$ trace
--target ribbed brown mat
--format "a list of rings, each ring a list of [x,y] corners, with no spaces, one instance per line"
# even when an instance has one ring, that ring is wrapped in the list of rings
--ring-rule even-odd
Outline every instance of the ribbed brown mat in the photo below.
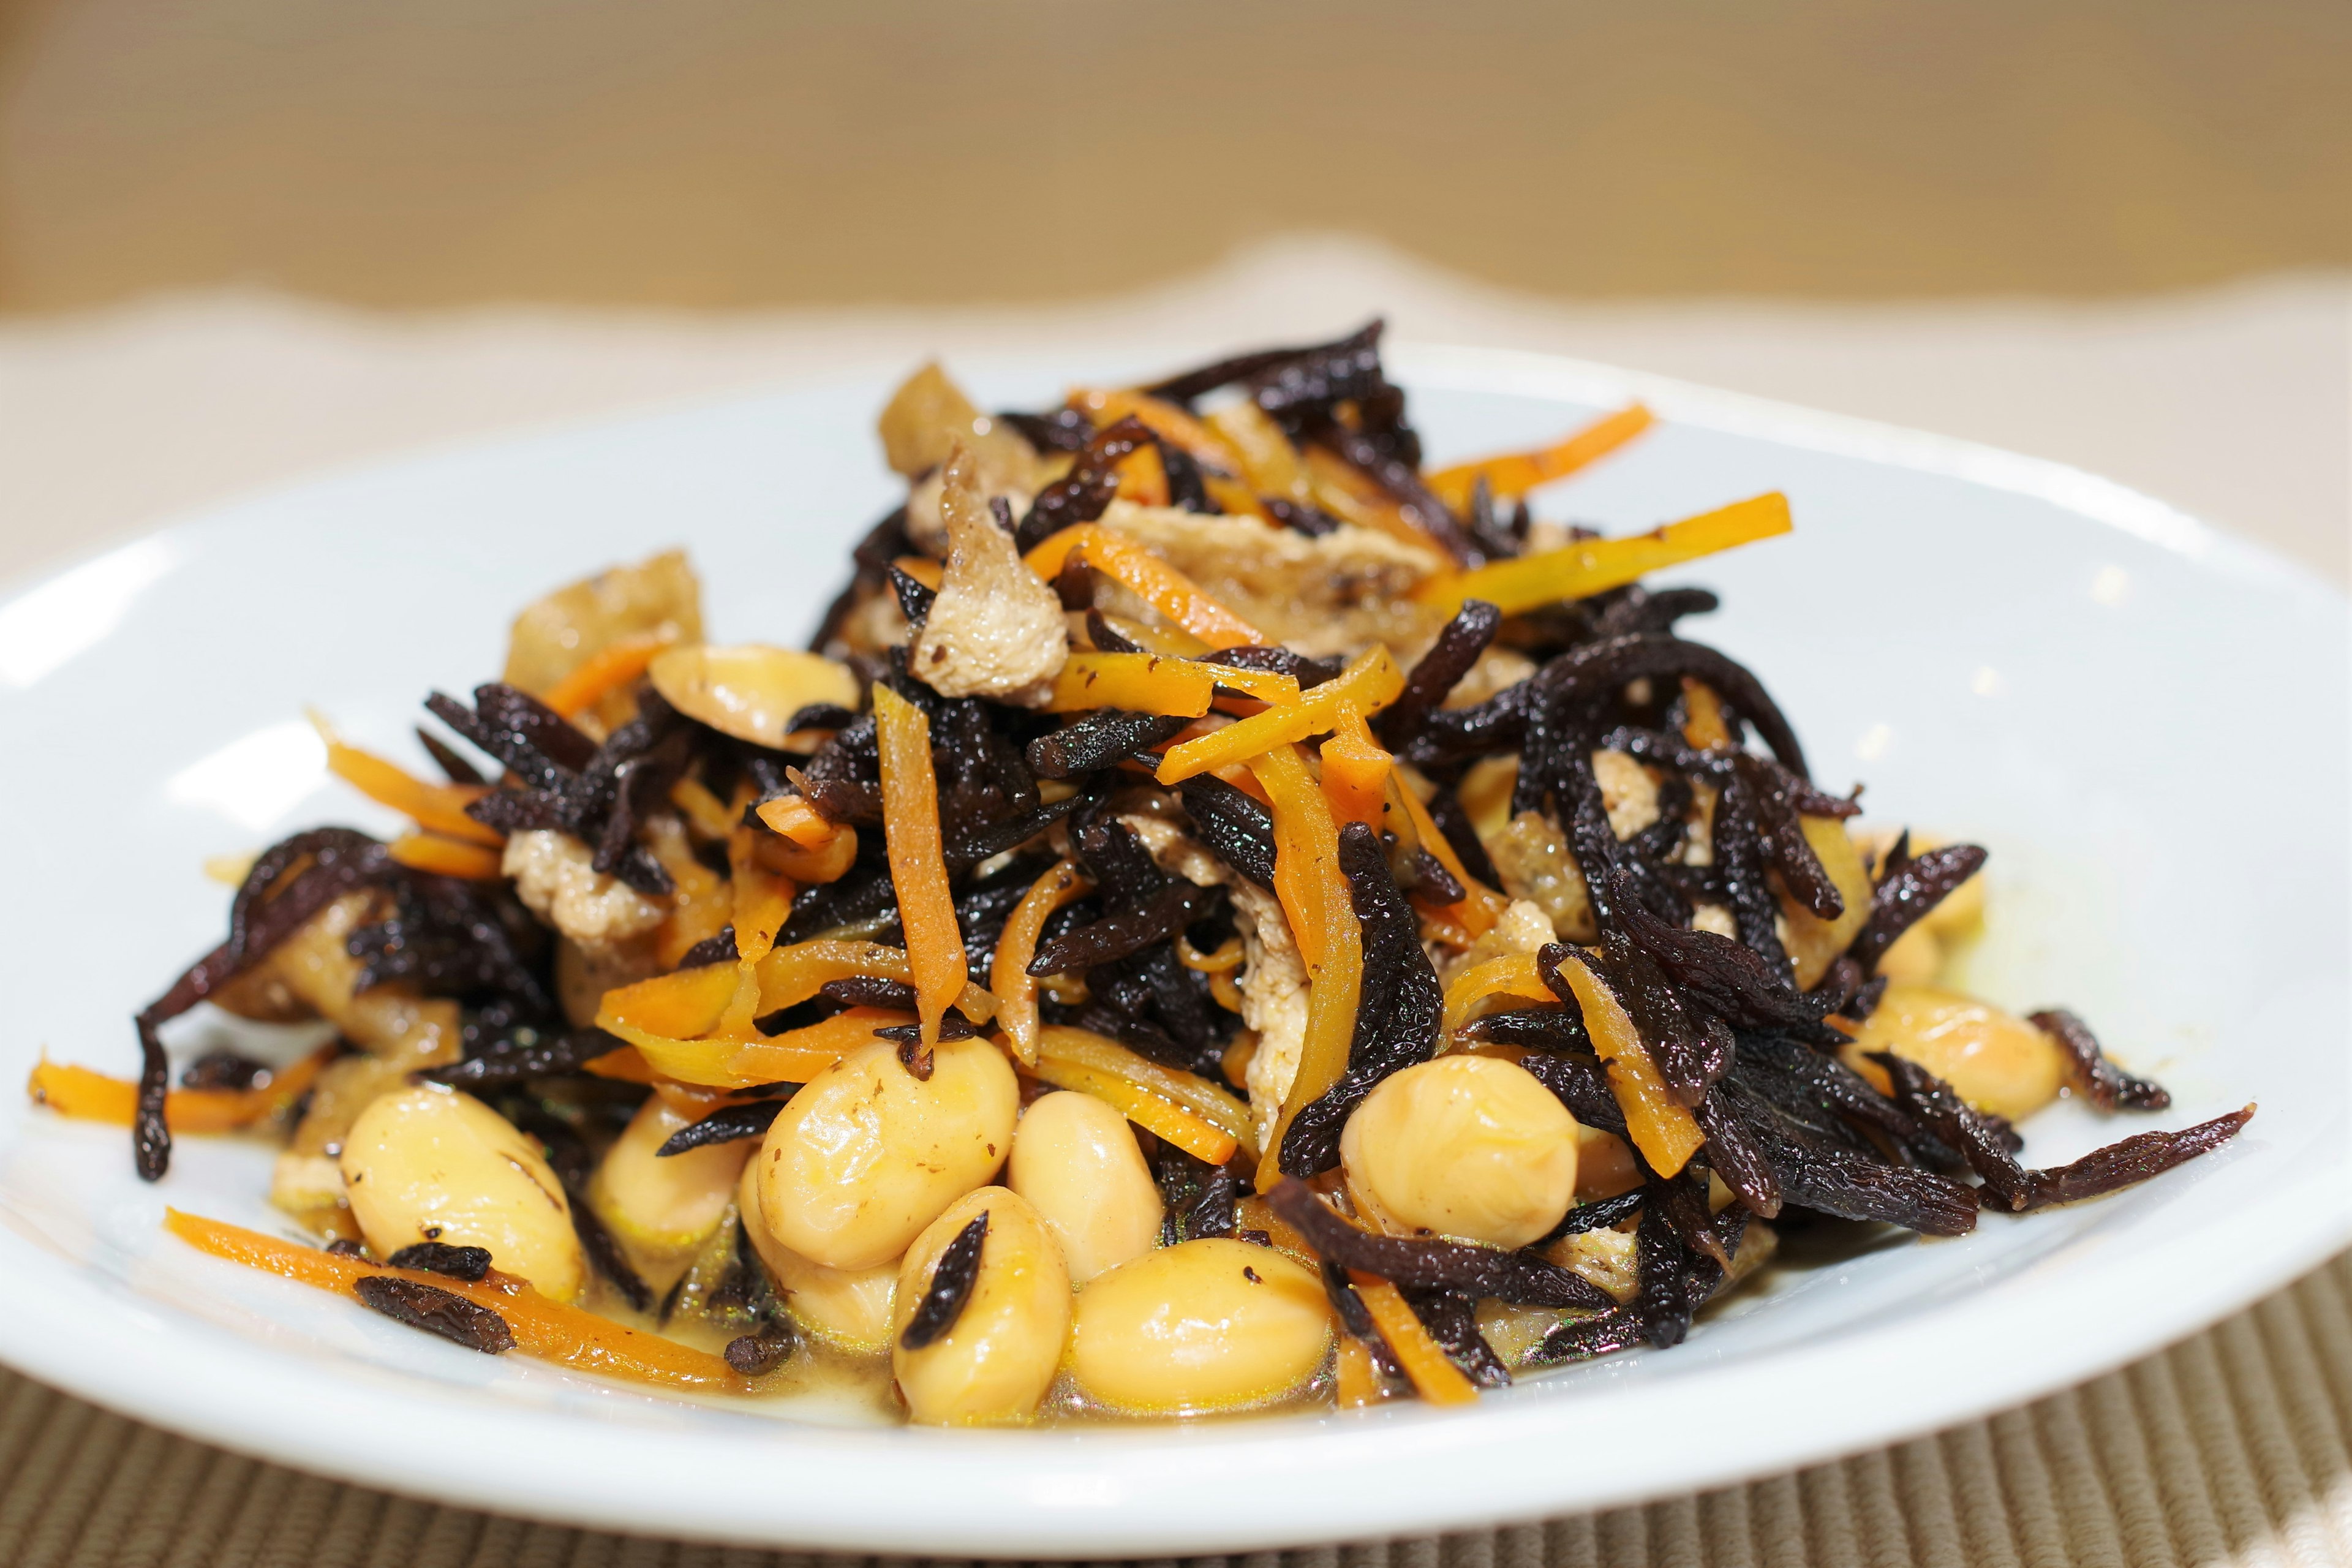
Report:
[[[2352,1253],[2238,1317],[2132,1367],[2025,1408],[1884,1451],[1729,1489],[1534,1526],[1414,1541],[1192,1561],[1245,1568],[2043,1568],[2073,1563],[2108,1568],[2322,1568],[2352,1563]],[[11,1568],[816,1568],[885,1562],[731,1549],[581,1531],[395,1498],[220,1452],[131,1422],[0,1370],[0,1563]]]

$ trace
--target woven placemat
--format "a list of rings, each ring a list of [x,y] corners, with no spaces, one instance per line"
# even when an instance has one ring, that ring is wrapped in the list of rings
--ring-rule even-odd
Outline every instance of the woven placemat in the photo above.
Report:
[[[1528,1527],[1191,1563],[1282,1568],[2050,1568],[2067,1563],[2118,1568],[2329,1568],[2352,1562],[2352,1254],[2345,1255],[2248,1311],[2142,1363],[2025,1408],[1885,1450],[1732,1489]],[[326,1480],[185,1441],[0,1371],[0,1564],[16,1568],[818,1568],[888,1560],[805,1555],[616,1536],[443,1507]]]

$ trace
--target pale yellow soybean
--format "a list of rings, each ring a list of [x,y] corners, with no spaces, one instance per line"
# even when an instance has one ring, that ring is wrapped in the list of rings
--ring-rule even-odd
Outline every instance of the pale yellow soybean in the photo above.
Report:
[[[738,1201],[747,1231],[787,1313],[801,1329],[835,1348],[854,1354],[886,1355],[890,1340],[899,1259],[860,1270],[837,1270],[812,1261],[776,1241],[761,1219],[757,1164],[747,1164],[738,1186]]]
[[[1074,1285],[1082,1285],[1098,1274],[1150,1250],[1158,1242],[1165,1212],[1161,1196],[1126,1118],[1107,1103],[1085,1093],[1055,1092],[1035,1100],[1021,1116],[1008,1168],[1007,1185],[1033,1205],[1060,1244]]]
[[[1916,1062],[1947,1083],[1973,1108],[2016,1121],[2043,1107],[2056,1097],[2064,1075],[2064,1059],[2054,1041],[2025,1021],[1975,998],[1927,985],[1890,983],[1844,1055],[1865,1074],[1880,1074],[1867,1056],[1885,1051]]]
[[[747,1140],[708,1145],[667,1157],[656,1154],[662,1143],[697,1121],[656,1095],[648,1098],[601,1161],[587,1194],[597,1215],[656,1272],[681,1261],[711,1235],[720,1222],[754,1144]]]
[[[1079,1293],[1071,1325],[1070,1370],[1082,1391],[1108,1408],[1137,1414],[1203,1413],[1264,1405],[1295,1392],[1317,1373],[1329,1351],[1331,1313],[1319,1280],[1307,1268],[1270,1248],[1226,1238],[1203,1238],[1152,1252],[1096,1278]]]
[[[1342,1132],[1341,1153],[1346,1180],[1358,1205],[1396,1234],[1433,1233],[1510,1248],[1524,1247],[1549,1232],[1568,1211],[1577,1190],[1579,1126],[1555,1094],[1514,1061],[1464,1053],[1407,1068],[1383,1079],[1354,1111]]]
[[[524,1278],[542,1294],[562,1302],[576,1299],[585,1280],[584,1264],[564,1192],[536,1144],[484,1103],[467,1095],[428,1084],[381,1095],[359,1114],[343,1143],[339,1163],[354,1218],[376,1258],[385,1258],[401,1247],[426,1241],[487,1248],[497,1269]]]
[[[1063,1358],[1071,1314],[1070,1279],[1057,1243],[1034,1207],[1008,1188],[991,1186],[969,1194],[948,1208],[911,1245],[899,1269],[893,1321],[892,1368],[912,1420],[924,1425],[972,1425],[1018,1421],[1033,1415],[1053,1382]],[[988,1220],[975,1280],[961,1310],[948,1331],[917,1350],[904,1344],[904,1331],[931,1286],[941,1252],[982,1213]]]

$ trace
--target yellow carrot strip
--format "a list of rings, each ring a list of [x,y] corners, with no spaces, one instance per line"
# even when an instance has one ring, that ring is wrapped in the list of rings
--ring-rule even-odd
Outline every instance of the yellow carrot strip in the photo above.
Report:
[[[1510,901],[1472,875],[1429,814],[1416,789],[1404,778],[1402,769],[1391,769],[1391,799],[1400,805],[1412,826],[1419,846],[1428,850],[1465,890],[1465,900],[1440,910],[1474,938],[1492,929]]]
[[[584,1070],[593,1075],[611,1080],[650,1085],[662,1080],[635,1046],[626,1044],[590,1059],[583,1065]]]
[[[1350,1270],[1351,1280],[1375,1324],[1418,1394],[1432,1405],[1456,1405],[1476,1402],[1476,1388],[1435,1342],[1393,1284],[1364,1272]]]
[[[1211,667],[1183,659],[1146,653],[1080,652],[1071,654],[1055,680],[1041,710],[1056,713],[1078,712],[1105,707],[1166,716],[1198,717],[1207,714],[1218,678]]]
[[[1694,748],[1705,750],[1731,745],[1733,741],[1719,697],[1710,686],[1694,677],[1685,675],[1680,681],[1685,695],[1686,716],[1683,728],[1685,741]]]
[[[1210,468],[1230,477],[1243,472],[1242,459],[1223,437],[1172,403],[1137,391],[1081,388],[1070,394],[1069,405],[1087,413],[1099,429],[1132,416],[1155,435]]]
[[[1648,409],[1638,402],[1594,421],[1551,446],[1531,451],[1499,455],[1448,467],[1426,477],[1427,487],[1458,514],[1467,512],[1478,478],[1485,477],[1496,501],[1513,500],[1541,485],[1574,472],[1622,446],[1647,429],[1655,421]]]
[[[792,881],[761,863],[757,854],[759,829],[740,820],[755,791],[748,779],[738,786],[730,816],[736,825],[729,831],[728,843],[738,973],[735,991],[714,1032],[723,1035],[748,1035],[761,1011],[762,987],[759,968],[790,915],[793,889]]]
[[[1331,736],[1320,748],[1323,789],[1337,820],[1361,822],[1378,831],[1382,826],[1387,804],[1387,788],[1393,759],[1373,738],[1360,712],[1352,708],[1340,709]]]
[[[1267,639],[1260,631],[1208,596],[1185,575],[1151,552],[1141,542],[1097,524],[1085,523],[1065,529],[1035,546],[1024,559],[1031,569],[1050,583],[1073,553],[1139,595],[1148,605],[1210,648],[1264,645]]]
[[[465,815],[465,807],[488,792],[488,786],[478,784],[435,784],[417,778],[389,760],[341,742],[324,719],[314,713],[310,718],[326,746],[329,770],[371,798],[411,817],[421,826],[448,837],[494,847],[503,847],[505,836]]]
[[[1461,973],[1444,991],[1444,1030],[1449,1038],[1471,1020],[1479,1003],[1501,994],[1543,1003],[1556,1003],[1558,999],[1538,973],[1536,954],[1512,953],[1484,961]]]
[[[1716,510],[1665,524],[1645,534],[1580,542],[1561,548],[1433,577],[1415,595],[1436,610],[1450,614],[1473,596],[1494,603],[1507,616],[1560,601],[1581,598],[1633,582],[1647,574],[1740,545],[1792,531],[1788,501],[1780,492],[1769,492]]]
[[[940,1021],[961,993],[967,981],[966,956],[955,914],[943,854],[928,717],[887,685],[877,682],[872,689],[872,705],[877,722],[886,847],[916,991],[922,1047],[927,1051],[938,1043]]]
[[[1303,453],[1316,507],[1341,521],[1386,533],[1423,552],[1440,549],[1426,531],[1416,525],[1400,504],[1367,475],[1325,447],[1312,445]]]
[[[1039,1021],[1036,979],[1027,973],[1045,924],[1053,913],[1082,896],[1091,886],[1071,861],[1061,860],[1036,879],[1007,918],[993,954],[990,987],[996,999],[997,1018],[1017,1059],[1026,1067],[1037,1060]]]
[[[605,695],[641,678],[655,657],[677,639],[675,631],[639,634],[620,638],[590,656],[544,694],[543,702],[567,720],[591,708]]]
[[[724,1061],[731,1088],[774,1082],[804,1082],[845,1056],[872,1042],[877,1029],[917,1021],[905,1012],[856,1006],[816,1024],[767,1039],[737,1045]]]
[[[1255,1179],[1259,1191],[1268,1190],[1279,1178],[1276,1156],[1284,1136],[1300,1110],[1329,1089],[1346,1069],[1362,980],[1361,931],[1339,860],[1337,831],[1325,799],[1295,746],[1282,745],[1262,754],[1253,765],[1272,803],[1276,841],[1276,889],[1310,974],[1307,1023],[1298,1066],[1273,1134],[1264,1146]]]
[[[1365,1408],[1380,1401],[1382,1392],[1374,1360],[1367,1345],[1350,1335],[1342,1335],[1337,1349],[1335,1402],[1341,1410]]]
[[[1629,1015],[1579,948],[1570,946],[1556,971],[1576,996],[1587,1032],[1606,1066],[1612,1088],[1626,1120],[1632,1141],[1658,1175],[1677,1174],[1704,1142],[1704,1136],[1688,1109],[1675,1097],[1648,1054]]]
[[[1244,481],[1211,473],[1204,469],[1202,473],[1202,489],[1217,510],[1232,516],[1252,516],[1266,521],[1265,506],[1255,490]]]
[[[1041,1056],[1036,1065],[1022,1069],[1054,1087],[1087,1093],[1111,1105],[1131,1121],[1209,1164],[1222,1166],[1236,1153],[1240,1144],[1231,1134],[1123,1077],[1065,1059]]]
[[[1116,615],[1106,615],[1105,619],[1111,628],[1146,652],[1185,658],[1195,658],[1211,651],[1209,645],[1178,626],[1164,624],[1149,626]]]
[[[1170,504],[1171,489],[1166,467],[1158,446],[1147,444],[1137,448],[1115,466],[1118,484],[1114,497],[1141,506],[1164,507]]]
[[[1366,716],[1391,703],[1403,689],[1404,676],[1384,645],[1377,644],[1356,658],[1336,678],[1303,693],[1297,701],[1281,704],[1211,733],[1169,747],[1155,776],[1162,785],[1172,784],[1229,763],[1245,763],[1261,754],[1333,729],[1343,709]]]
[[[808,849],[820,850],[827,847],[846,829],[823,816],[803,796],[793,795],[778,796],[761,803],[755,810],[762,823],[774,832]]]
[[[1066,1026],[1045,1026],[1039,1033],[1039,1059],[1071,1063],[1129,1079],[1149,1091],[1177,1105],[1234,1137],[1244,1150],[1256,1152],[1249,1106],[1235,1094],[1195,1074],[1165,1067],[1100,1034]]]
[[[1243,399],[1208,415],[1205,424],[1232,448],[1239,462],[1240,473],[1255,494],[1272,497],[1301,505],[1313,505],[1313,489],[1303,458],[1280,426],[1253,401]]]
[[[601,998],[594,1025],[620,1036],[623,1028],[668,1039],[692,1039],[708,1034],[716,1028],[736,990],[737,973],[728,965],[709,963],[606,991]]]
[[[697,833],[706,839],[721,840],[727,838],[739,823],[740,813],[734,813],[699,780],[689,776],[681,778],[668,790],[670,803],[680,810]]]
[[[1275,704],[1297,701],[1302,693],[1297,677],[1280,671],[1247,669],[1227,665],[1204,663],[1200,667],[1210,671],[1218,686],[1245,693],[1263,701]]]
[[[495,1274],[476,1283],[436,1273],[392,1268],[285,1240],[168,1207],[163,1227],[190,1245],[215,1257],[356,1300],[357,1281],[372,1276],[403,1279],[457,1295],[499,1314],[508,1324],[518,1350],[526,1355],[609,1376],[684,1389],[741,1390],[745,1382],[719,1356],[634,1329],[541,1295],[519,1279]]]
[[[412,833],[404,835],[390,845],[388,854],[394,861],[424,872],[470,880],[495,880],[502,876],[502,855],[498,849],[476,843],[459,841],[434,833]]]
[[[772,1012],[814,998],[827,982],[856,976],[867,976],[913,984],[913,970],[906,951],[873,942],[837,939],[820,939],[773,948],[760,963],[761,1014]],[[967,981],[953,1005],[974,1023],[984,1023],[993,1016],[997,1003],[990,992]]]
[[[164,1111],[166,1126],[173,1132],[200,1133],[224,1132],[249,1127],[291,1109],[336,1052],[331,1045],[275,1071],[268,1083],[243,1090],[177,1089],[167,1091]],[[66,1117],[129,1127],[135,1119],[138,1082],[71,1065],[52,1062],[43,1054],[30,1073],[26,1089],[31,1100]]]

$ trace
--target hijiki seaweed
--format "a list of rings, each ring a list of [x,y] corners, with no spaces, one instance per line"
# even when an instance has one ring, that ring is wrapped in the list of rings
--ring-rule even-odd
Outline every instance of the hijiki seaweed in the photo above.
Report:
[[[2226,1142],[2253,1110],[2130,1137],[2055,1169],[2026,1166],[2015,1121],[2064,1091],[2103,1114],[2168,1109],[2167,1091],[2114,1064],[2072,1012],[2011,1015],[1934,984],[1981,904],[1984,849],[1863,827],[1858,799],[1816,784],[1794,727],[1751,670],[1683,630],[1716,595],[1641,581],[1650,572],[1788,530],[1776,495],[1615,540],[1536,518],[1526,495],[1639,434],[1649,416],[1629,409],[1543,449],[1431,469],[1372,324],[1335,342],[1247,353],[1138,388],[1076,390],[1062,408],[988,416],[929,366],[892,399],[881,434],[909,495],[855,546],[852,575],[806,650],[708,644],[693,574],[675,553],[605,573],[526,610],[500,679],[427,700],[432,782],[330,738],[333,769],[416,824],[392,843],[341,826],[302,831],[259,854],[231,900],[226,935],[135,1017],[136,1083],[43,1064],[33,1091],[58,1110],[130,1121],[138,1173],[163,1179],[176,1131],[289,1123],[271,1198],[334,1247],[329,1283],[400,1321],[493,1354],[518,1343],[505,1315],[454,1290],[504,1290],[531,1310],[531,1354],[564,1345],[573,1300],[725,1351],[562,1354],[628,1375],[747,1389],[817,1352],[890,1358],[916,1420],[1024,1419],[1049,1407],[1150,1413],[1096,1352],[1144,1261],[1256,1310],[1293,1312],[1301,1348],[1280,1398],[1465,1398],[1520,1371],[1685,1339],[1701,1310],[1769,1257],[1777,1228],[1872,1221],[1937,1237],[2138,1183]],[[1122,1127],[1097,1191],[1140,1217],[1114,1247],[1092,1197],[1066,1215],[1008,1121],[967,1163],[909,1143],[908,1231],[866,1252],[793,1214],[775,1170],[846,1074],[917,1139],[958,1095],[1080,1093]],[[999,1407],[936,1393],[918,1357],[970,1354],[961,1318],[1035,1289],[1045,1370]],[[327,1018],[341,1044],[302,1077],[216,1052],[172,1084],[163,1027],[204,1002],[254,1019]],[[467,1220],[399,1157],[403,1115],[499,1155],[498,1180],[561,1217],[552,1229]],[[1543,1136],[1455,1159],[1445,1108],[1486,1094]],[[930,1273],[892,1280],[912,1234],[992,1180],[1012,1187],[929,1252]],[[1230,1405],[1197,1378],[1156,1408]]]

